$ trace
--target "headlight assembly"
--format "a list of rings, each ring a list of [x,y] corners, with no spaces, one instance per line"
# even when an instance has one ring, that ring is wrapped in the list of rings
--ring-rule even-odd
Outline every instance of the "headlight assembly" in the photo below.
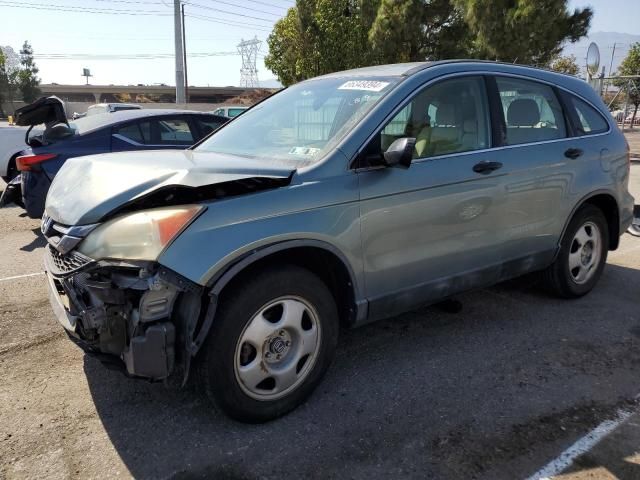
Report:
[[[156,260],[162,251],[205,207],[197,205],[182,206],[152,209],[133,213],[114,218],[93,230],[79,245],[79,252],[96,260],[107,258],[130,260]]]

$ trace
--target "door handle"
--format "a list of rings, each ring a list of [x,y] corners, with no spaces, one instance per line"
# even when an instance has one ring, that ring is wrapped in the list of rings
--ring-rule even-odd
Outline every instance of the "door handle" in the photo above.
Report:
[[[473,166],[473,171],[477,173],[484,174],[488,174],[499,169],[504,165],[500,162],[490,161],[482,161]]]
[[[565,157],[572,159],[575,159],[579,157],[583,154],[583,150],[576,148],[568,148],[564,153]]]

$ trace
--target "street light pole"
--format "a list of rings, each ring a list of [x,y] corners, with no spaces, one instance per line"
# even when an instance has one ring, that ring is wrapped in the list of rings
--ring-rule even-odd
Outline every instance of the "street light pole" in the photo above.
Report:
[[[174,0],[174,31],[175,53],[176,87],[176,104],[182,104],[186,103],[184,80],[184,62],[183,41],[183,37],[181,13],[181,0]]]
[[[185,15],[185,6],[183,3],[181,7],[182,45],[183,49],[183,57],[184,79],[185,101],[184,103],[188,103],[189,98],[188,93],[188,78],[187,71],[188,73],[187,63],[186,40]]]

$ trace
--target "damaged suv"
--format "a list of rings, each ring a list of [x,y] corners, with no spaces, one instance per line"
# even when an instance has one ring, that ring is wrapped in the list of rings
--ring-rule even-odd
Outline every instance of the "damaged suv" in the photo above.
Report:
[[[276,418],[299,405],[317,386],[334,356],[340,326],[357,326],[530,272],[540,271],[548,288],[562,297],[576,298],[592,290],[602,273],[608,250],[613,250],[632,219],[633,199],[628,193],[629,149],[600,99],[586,83],[564,75],[518,66],[470,60],[381,66],[331,74],[297,84],[261,102],[188,151],[151,151],[100,155],[69,160],[52,181],[41,229],[48,241],[45,261],[53,309],[72,340],[87,351],[120,364],[129,376],[185,383],[190,375],[222,410],[237,419],[255,422]]]

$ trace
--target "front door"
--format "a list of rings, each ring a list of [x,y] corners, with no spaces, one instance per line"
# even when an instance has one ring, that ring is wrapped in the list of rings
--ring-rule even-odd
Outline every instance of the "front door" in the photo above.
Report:
[[[415,306],[433,301],[473,287],[491,284],[498,280],[502,257],[499,246],[501,231],[502,173],[489,148],[491,135],[488,104],[484,80],[481,76],[468,76],[441,81],[420,91],[373,139],[365,151],[384,151],[395,138],[416,137],[414,160],[409,168],[379,168],[374,165],[358,170],[361,200],[361,231],[367,296],[370,302],[370,320],[393,315]]]

